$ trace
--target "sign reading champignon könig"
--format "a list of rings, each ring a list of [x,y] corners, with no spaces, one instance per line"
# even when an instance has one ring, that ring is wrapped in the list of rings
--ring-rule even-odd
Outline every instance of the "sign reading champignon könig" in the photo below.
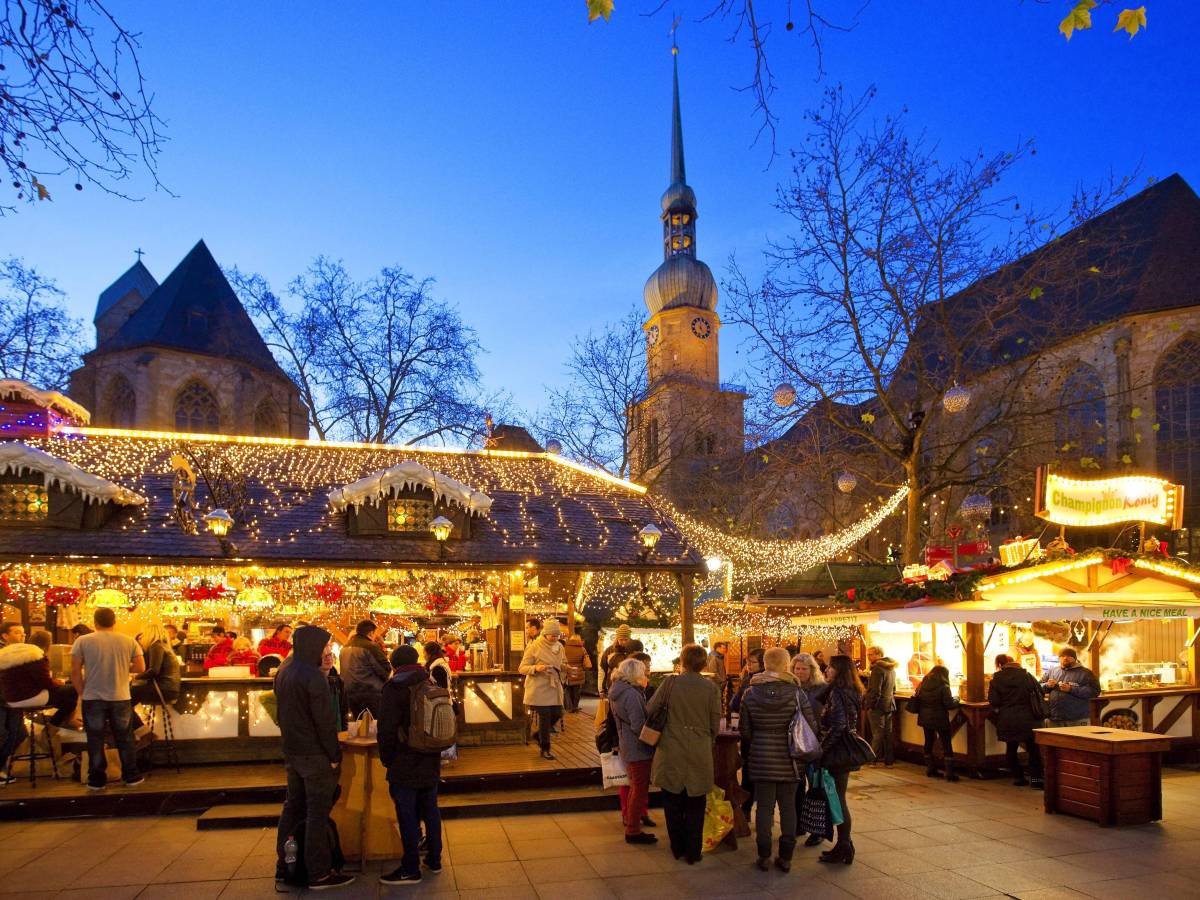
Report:
[[[1125,476],[1102,479],[1075,479],[1053,473],[1046,467],[1038,467],[1035,502],[1036,515],[1052,523],[1067,526],[1087,527],[1139,522],[1159,524],[1174,530],[1182,529],[1183,487],[1151,476]]]

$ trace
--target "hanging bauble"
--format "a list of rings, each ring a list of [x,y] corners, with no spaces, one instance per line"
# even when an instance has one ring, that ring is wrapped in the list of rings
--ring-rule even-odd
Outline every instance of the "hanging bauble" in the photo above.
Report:
[[[853,492],[857,485],[857,477],[852,473],[848,472],[844,472],[837,476],[836,485],[841,492],[849,494]]]
[[[955,384],[945,392],[942,401],[945,411],[952,414],[961,412],[967,409],[971,400],[971,393],[969,389],[957,384]]]
[[[787,383],[781,383],[773,391],[773,400],[778,407],[783,408],[787,408],[791,406],[795,403],[797,396],[796,388],[792,385]]]
[[[557,439],[550,439],[546,444],[546,452],[555,455],[561,454],[562,450],[562,443]]]
[[[980,521],[988,519],[991,515],[993,507],[990,498],[983,494],[971,494],[964,499],[960,507],[960,513],[965,519]]]

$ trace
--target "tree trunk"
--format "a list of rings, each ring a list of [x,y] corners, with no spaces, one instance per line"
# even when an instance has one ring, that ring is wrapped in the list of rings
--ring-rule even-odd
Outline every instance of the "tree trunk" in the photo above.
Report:
[[[906,500],[906,508],[903,550],[903,560],[906,565],[920,562],[922,549],[921,532],[923,510],[922,505],[923,496],[917,464],[914,460],[905,466],[907,474],[906,482],[909,490]]]

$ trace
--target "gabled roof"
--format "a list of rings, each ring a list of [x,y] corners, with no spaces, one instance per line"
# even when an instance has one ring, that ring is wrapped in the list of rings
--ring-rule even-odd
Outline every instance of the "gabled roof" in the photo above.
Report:
[[[100,294],[93,321],[97,320],[121,299],[135,289],[143,299],[150,296],[159,286],[157,281],[139,259]]]
[[[244,520],[228,534],[240,558],[265,565],[439,565],[437,541],[348,534],[347,511],[330,503],[331,490],[410,461],[486,495],[493,502],[473,518],[469,538],[453,541],[445,548],[449,565],[508,569],[531,562],[540,566],[579,569],[657,568],[694,571],[704,563],[645,489],[553,455],[498,451],[433,451],[400,446],[338,444],[239,437],[201,438],[146,432],[133,437],[80,427],[26,443],[147,498],[147,504],[95,530],[72,531],[39,526],[0,529],[0,559],[94,558],[100,560],[156,558],[205,563],[223,560],[217,540],[209,533],[184,534],[174,514],[172,456],[186,453],[198,470],[235,472],[245,478]],[[642,560],[639,530],[654,523],[664,532],[649,560]],[[213,506],[202,479],[197,498],[200,515]]]
[[[240,361],[272,374],[284,374],[229,284],[205,243],[201,240],[113,336],[100,344],[86,357],[139,347],[158,346]]]

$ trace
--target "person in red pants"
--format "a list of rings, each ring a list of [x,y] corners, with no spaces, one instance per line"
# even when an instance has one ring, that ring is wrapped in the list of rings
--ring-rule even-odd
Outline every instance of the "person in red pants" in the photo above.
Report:
[[[648,683],[648,670],[642,661],[630,657],[619,665],[609,691],[608,700],[617,726],[619,745],[619,754],[629,776],[629,785],[620,788],[620,795],[626,842],[633,844],[649,844],[658,841],[654,835],[643,832],[643,827],[655,824],[648,816],[650,773],[655,748],[640,741],[639,736],[646,719],[646,698],[644,689]]]

